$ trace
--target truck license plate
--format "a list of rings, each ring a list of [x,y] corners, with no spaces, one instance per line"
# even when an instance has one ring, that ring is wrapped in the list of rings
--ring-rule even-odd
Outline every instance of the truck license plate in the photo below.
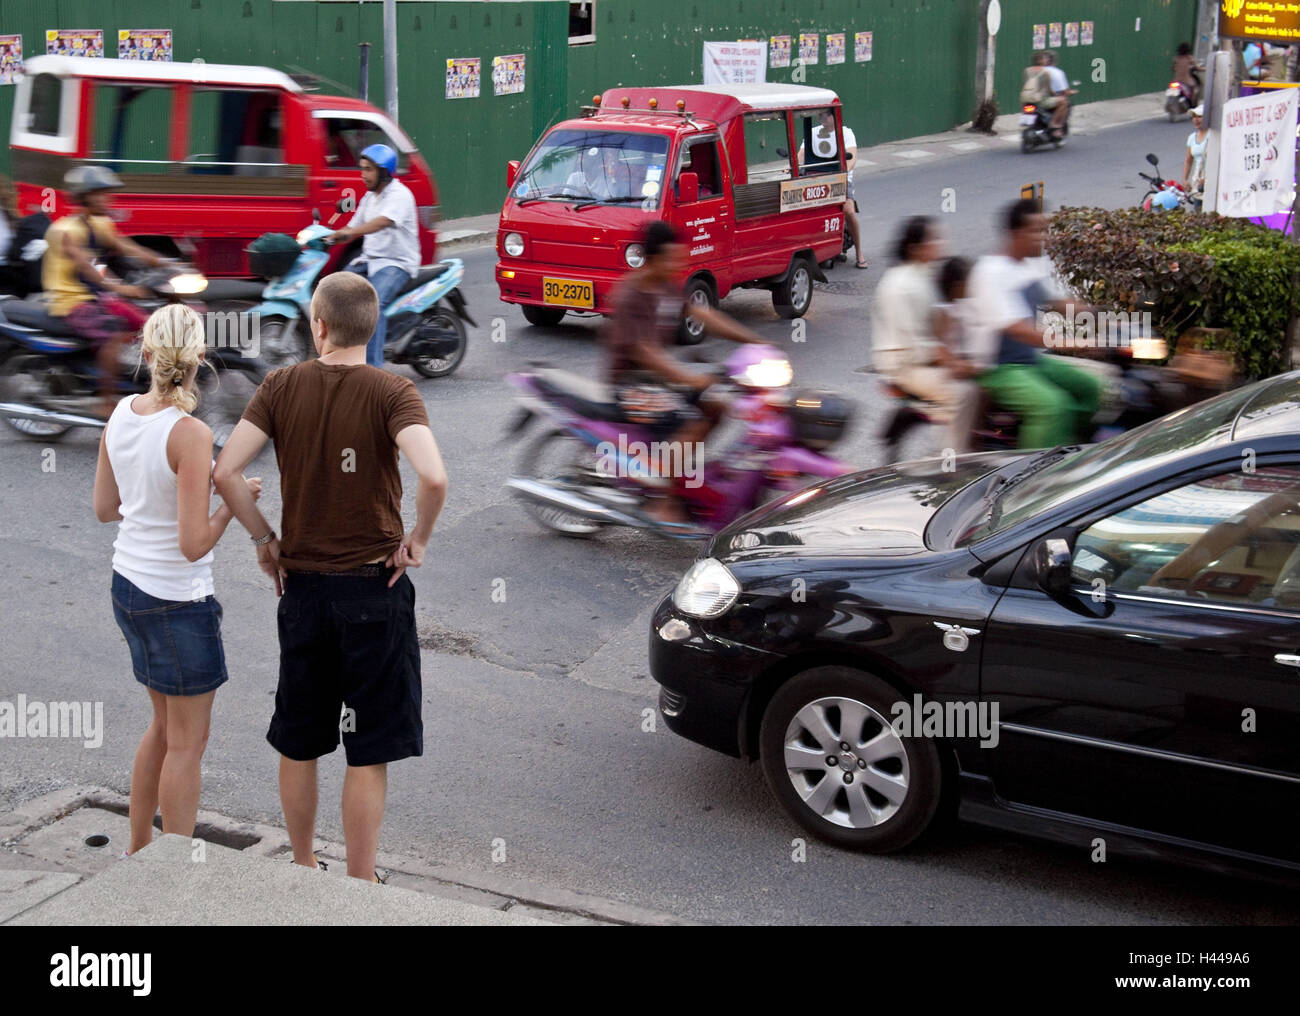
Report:
[[[545,304],[550,304],[590,309],[594,308],[594,286],[592,282],[546,277],[543,280],[543,299]]]

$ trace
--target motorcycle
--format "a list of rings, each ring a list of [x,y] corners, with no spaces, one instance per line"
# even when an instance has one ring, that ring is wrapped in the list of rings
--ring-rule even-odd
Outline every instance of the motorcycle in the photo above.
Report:
[[[1099,358],[1070,358],[1071,365],[1094,372],[1103,383],[1102,403],[1092,420],[1090,433],[1079,436],[1086,443],[1100,442],[1199,401],[1204,393],[1195,392],[1164,368],[1137,362],[1131,345],[1105,350]],[[1018,448],[1021,420],[1017,413],[993,403],[987,392],[981,391],[980,408],[970,444],[971,451],[996,451]],[[881,435],[887,462],[896,461],[902,439],[917,426],[936,422],[930,404],[911,395],[892,383],[885,381],[886,394],[897,404]],[[1134,342],[1151,344],[1142,350],[1143,359],[1163,359],[1165,343],[1161,339],[1134,337]]]
[[[422,267],[381,312],[388,318],[385,360],[409,365],[425,378],[449,376],[460,364],[468,347],[465,323],[477,326],[468,313],[464,297],[458,288],[465,274],[462,260],[449,258],[435,265]],[[300,231],[294,239],[299,251],[288,263],[271,263],[261,303],[248,311],[257,331],[264,359],[273,367],[290,365],[315,355],[309,322],[309,308],[312,294],[330,255],[323,239],[334,231],[316,222]],[[252,250],[249,257],[255,271],[260,270]]]
[[[1165,109],[1170,121],[1174,122],[1188,114],[1196,104],[1196,100],[1191,88],[1182,82],[1174,81],[1169,84],[1165,94]]]
[[[1160,210],[1166,211],[1197,209],[1198,203],[1180,182],[1172,179],[1166,180],[1160,176],[1158,158],[1150,152],[1145,158],[1156,170],[1150,175],[1139,173],[1139,177],[1149,184],[1148,193],[1142,199],[1141,206],[1145,211]]]
[[[672,481],[694,525],[712,534],[780,492],[797,490],[818,479],[832,478],[852,471],[849,466],[825,453],[841,438],[853,411],[848,403],[832,393],[792,389],[793,373],[785,354],[769,346],[744,345],[730,356],[718,375],[731,396],[724,426],[743,430],[736,440],[715,439],[721,450],[706,463],[687,449],[673,449],[642,426],[630,423],[606,386],[579,375],[543,367],[508,378],[519,391],[522,409],[509,434],[520,436],[534,419],[546,428],[523,452],[520,470],[506,482],[534,518],[548,530],[584,538],[609,525],[644,529],[679,538],[698,538],[703,533],[682,531],[654,520],[645,510],[653,489],[645,480],[655,471],[637,456],[638,446],[653,456],[660,452],[692,474],[686,482]]]
[[[1068,115],[1060,137],[1053,136],[1051,124],[1054,113],[1033,103],[1025,103],[1022,107],[1021,125],[1022,129],[1021,147],[1023,153],[1030,153],[1042,146],[1051,145],[1058,149],[1062,147],[1069,133],[1069,119]]]
[[[99,400],[99,380],[93,344],[70,329],[65,319],[50,316],[42,299],[0,299],[0,415],[10,427],[27,437],[46,441],[57,440],[78,426],[102,430],[107,421],[94,414]],[[206,361],[215,370],[200,372],[200,405],[195,415],[209,424],[220,445],[238,420],[250,393],[263,378],[266,370],[237,332],[214,336],[209,327]],[[152,298],[139,302],[142,308],[150,310],[169,302],[187,302],[202,314],[204,307],[195,299],[206,289],[207,279],[189,265],[175,262],[142,271],[121,273],[130,284],[148,289]],[[138,362],[138,350],[126,345],[119,367],[118,386],[122,394],[141,393],[149,389],[148,369]],[[219,387],[215,371],[244,378],[242,404],[230,404],[233,385],[225,386],[224,399],[203,396]]]

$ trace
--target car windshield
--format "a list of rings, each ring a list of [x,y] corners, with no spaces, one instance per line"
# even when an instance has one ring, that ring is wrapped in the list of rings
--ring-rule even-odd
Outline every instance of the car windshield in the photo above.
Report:
[[[638,204],[650,209],[658,206],[664,179],[669,139],[657,134],[571,129],[556,129],[546,136],[520,171],[512,192],[518,202],[538,200]]]
[[[1082,494],[1160,465],[1193,449],[1220,443],[1230,439],[1232,426],[1242,408],[1258,393],[1258,387],[1250,385],[1175,413],[1104,442],[1069,453],[1019,481],[1014,476],[991,491],[977,520],[958,539],[957,546],[972,545],[1013,527],[1025,519],[1053,509]]]

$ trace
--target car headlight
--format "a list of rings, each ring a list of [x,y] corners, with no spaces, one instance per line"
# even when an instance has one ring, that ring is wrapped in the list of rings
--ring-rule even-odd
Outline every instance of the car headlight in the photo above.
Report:
[[[503,249],[506,254],[512,257],[519,257],[523,255],[525,247],[523,237],[518,232],[511,232],[506,235],[503,242]]]
[[[645,250],[643,245],[639,243],[633,243],[628,246],[625,252],[625,259],[628,266],[634,269],[642,267],[645,262]]]
[[[718,617],[727,611],[734,603],[740,592],[739,583],[727,568],[716,559],[707,558],[696,562],[683,576],[673,593],[672,600],[677,609],[688,616],[705,619]]]

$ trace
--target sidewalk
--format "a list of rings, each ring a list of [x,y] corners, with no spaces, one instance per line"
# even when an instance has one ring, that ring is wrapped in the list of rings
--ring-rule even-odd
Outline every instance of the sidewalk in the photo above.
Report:
[[[316,855],[328,865],[328,872],[293,865],[284,831],[200,810],[194,839],[157,833],[151,845],[125,859],[120,856],[129,838],[125,797],[100,788],[71,788],[26,802],[18,812],[0,815],[0,925],[81,926],[193,924],[204,925],[449,925],[462,926],[671,925],[691,922],[617,901],[481,872],[467,872],[415,858],[381,853],[377,861],[386,886],[347,877],[342,845],[319,841]]]
[[[941,133],[900,140],[858,149],[855,178],[903,169],[921,162],[943,162],[1007,144],[1020,144],[1020,113],[1017,105],[1015,111],[997,117],[994,136],[971,132],[969,123]],[[1080,136],[1163,116],[1163,92],[1157,92],[1120,99],[1089,103],[1075,107],[1071,114],[1071,134]],[[499,212],[446,220],[439,224],[439,248],[445,252],[495,244]]]

